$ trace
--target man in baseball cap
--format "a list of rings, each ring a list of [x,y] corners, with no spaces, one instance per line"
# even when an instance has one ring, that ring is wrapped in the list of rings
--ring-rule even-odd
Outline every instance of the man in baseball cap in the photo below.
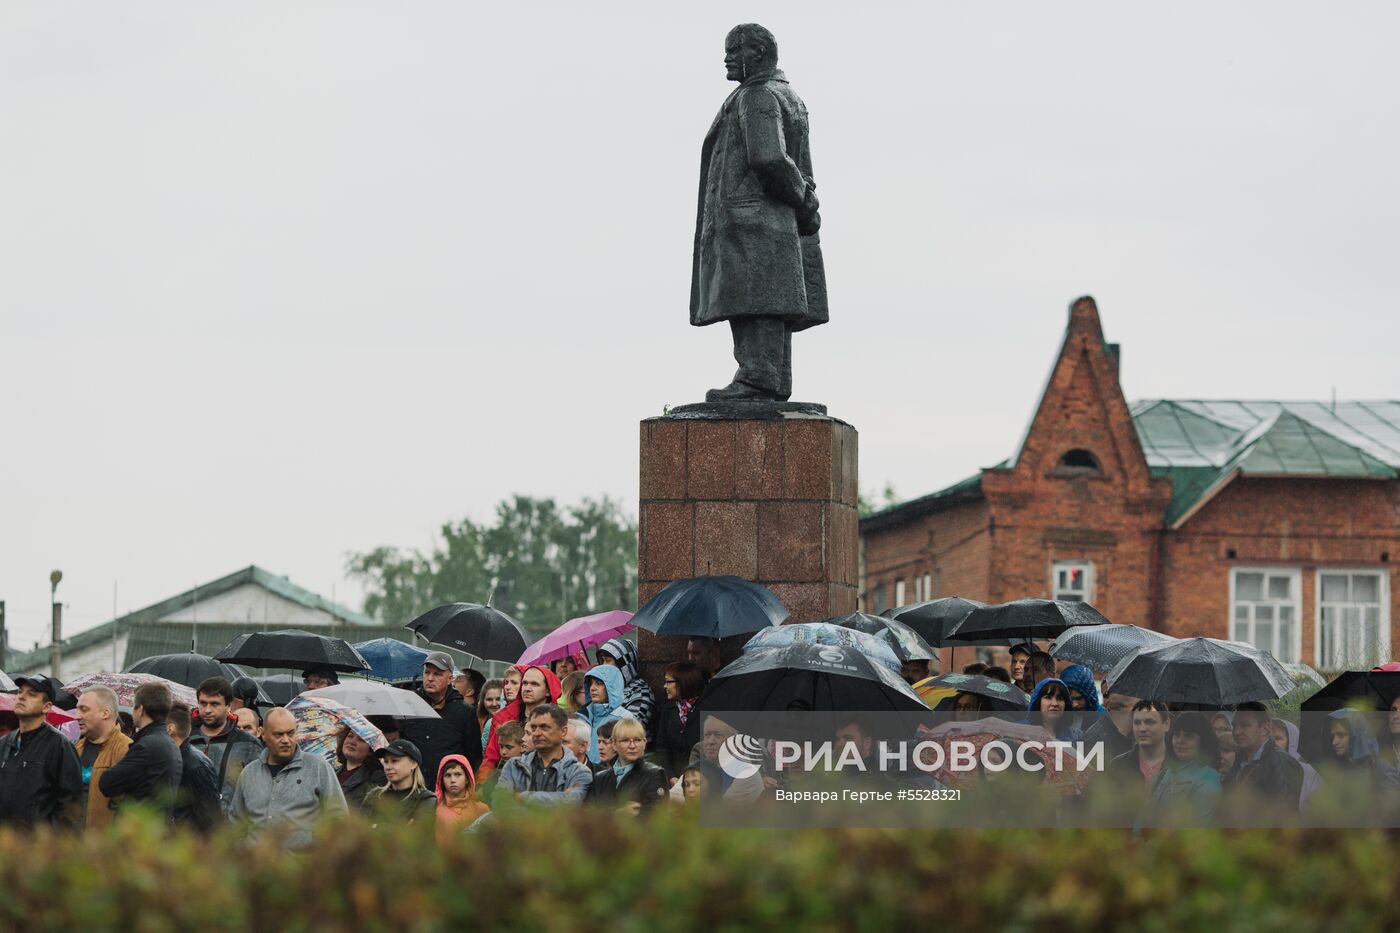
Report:
[[[474,706],[467,704],[452,683],[454,664],[452,658],[444,651],[432,651],[424,660],[422,686],[415,691],[439,713],[438,719],[419,718],[403,720],[400,730],[401,739],[409,740],[422,753],[419,762],[424,774],[435,776],[442,757],[452,754],[464,755],[475,769],[480,766],[482,755],[479,726]]]
[[[33,826],[45,822],[57,826],[69,822],[65,810],[71,804],[82,800],[85,792],[80,761],[72,743],[45,721],[57,697],[57,681],[43,674],[15,678],[18,689],[14,709],[20,727],[0,738],[0,825]]]

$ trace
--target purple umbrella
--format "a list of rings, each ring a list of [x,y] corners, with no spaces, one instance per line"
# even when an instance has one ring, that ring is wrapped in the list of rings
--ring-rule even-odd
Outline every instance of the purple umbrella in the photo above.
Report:
[[[518,660],[518,664],[544,664],[565,657],[624,634],[634,628],[630,621],[634,613],[624,610],[613,610],[570,620],[528,647]]]

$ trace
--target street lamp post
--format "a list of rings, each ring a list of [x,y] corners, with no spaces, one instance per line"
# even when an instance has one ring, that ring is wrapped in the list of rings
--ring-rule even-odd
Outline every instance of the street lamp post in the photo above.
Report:
[[[51,590],[51,602],[52,624],[50,656],[52,678],[61,680],[60,668],[61,664],[61,640],[62,636],[61,605],[56,598],[56,589],[63,576],[62,572],[56,569],[50,574]]]

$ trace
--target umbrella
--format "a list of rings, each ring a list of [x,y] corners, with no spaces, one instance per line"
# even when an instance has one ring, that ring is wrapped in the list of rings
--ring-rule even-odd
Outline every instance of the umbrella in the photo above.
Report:
[[[948,673],[921,680],[912,687],[930,706],[934,706],[936,702],[961,692],[975,694],[988,700],[990,709],[1000,711],[1026,711],[1030,701],[1030,697],[1017,687],[999,680],[981,675],[973,675],[958,673]]]
[[[987,604],[979,601],[953,596],[893,608],[881,613],[883,617],[899,621],[915,631],[929,644],[938,647],[949,645],[948,630],[961,621],[974,609],[984,608]],[[958,640],[957,645],[988,644],[1003,644],[1006,639],[983,639],[970,641]]]
[[[953,642],[966,643],[966,639],[997,639],[1004,642],[1052,638],[1075,626],[1108,624],[1109,620],[1087,603],[1030,598],[974,609],[961,621],[951,627],[946,634]]]
[[[787,608],[764,586],[733,576],[704,576],[674,581],[667,585],[643,606],[632,619],[633,624],[661,635],[717,638],[753,632],[781,623],[789,614]]]
[[[421,676],[428,652],[398,639],[384,637],[359,643],[353,646],[370,665],[368,676],[396,682],[413,680]]]
[[[270,705],[285,705],[299,694],[304,688],[304,684],[299,676],[283,674],[258,677],[252,678],[259,684],[260,694],[268,696]]]
[[[148,673],[121,673],[99,672],[82,676],[63,685],[62,689],[74,697],[80,696],[82,692],[99,686],[112,689],[117,696],[119,706],[126,710],[134,709],[134,694],[140,686],[150,683],[161,683],[169,688],[173,699],[194,709],[198,708],[197,697],[193,688]]]
[[[925,711],[927,707],[905,682],[883,665],[852,649],[798,642],[785,647],[748,651],[714,675],[700,703],[704,710],[784,711],[796,703],[812,711]]]
[[[481,659],[513,662],[524,652],[529,639],[520,623],[495,608],[470,603],[450,603],[433,609],[415,619],[406,626],[431,643],[460,650]]]
[[[375,751],[387,747],[387,740],[381,731],[367,720],[360,712],[326,697],[308,697],[304,695],[292,699],[286,707],[297,721],[295,740],[303,752],[323,755],[334,768],[336,743],[340,729],[347,726]]]
[[[1110,623],[1106,625],[1075,626],[1060,634],[1049,647],[1048,652],[1055,658],[1086,665],[1093,671],[1109,671],[1125,657],[1143,646],[1172,640],[1170,636],[1134,625]]]
[[[613,610],[570,620],[528,647],[516,663],[523,665],[532,664],[544,665],[626,633],[636,628],[632,623],[633,613],[623,610]]]
[[[68,711],[60,709],[52,705],[46,717],[47,724],[59,727],[67,723],[74,722],[76,718],[74,714]],[[0,692],[0,712],[13,712],[17,698],[14,694]]]
[[[826,623],[805,623],[768,627],[753,635],[744,646],[745,651],[784,647],[794,643],[804,643],[851,648],[884,665],[894,673],[899,675],[901,663],[893,648],[883,639],[854,629],[841,627]]]
[[[355,672],[367,670],[369,666],[362,656],[344,639],[315,634],[295,628],[269,632],[256,632],[237,636],[216,655],[216,660],[259,668],[285,668],[302,669],[321,667],[338,671]]]
[[[931,773],[934,777],[944,782],[956,784],[960,779],[975,778],[969,771],[952,771],[948,763],[952,760],[951,743],[955,741],[970,743],[976,758],[980,760],[984,746],[996,740],[1014,747],[1031,742],[1030,752],[1041,760],[1044,782],[1059,785],[1073,784],[1082,790],[1096,771],[1087,767],[1074,748],[1062,746],[1051,748],[1055,738],[1042,725],[1014,722],[989,717],[972,721],[945,722],[932,728],[918,727],[918,740],[934,742],[944,747],[944,767]],[[1063,771],[1057,767],[1061,761],[1064,765]]]
[[[220,676],[231,682],[241,677],[247,676],[247,672],[237,666],[220,662],[208,656],[192,652],[147,657],[134,663],[126,668],[126,673],[148,673],[185,686],[197,689],[200,683],[211,677]],[[270,703],[267,697],[259,696],[259,704]]]
[[[302,697],[331,699],[366,716],[387,716],[401,719],[416,718],[439,718],[439,714],[416,692],[373,681],[354,681],[303,692]]]
[[[18,688],[14,681],[3,671],[0,671],[0,692],[7,693],[17,692]]]
[[[1328,712],[1352,706],[1378,710],[1387,710],[1395,697],[1400,696],[1400,671],[1348,671],[1342,673],[1301,704],[1303,712]]]
[[[874,616],[859,612],[855,612],[846,615],[824,619],[824,623],[874,635],[889,643],[901,661],[936,659],[939,653],[910,627],[896,620]]]
[[[1106,685],[1112,692],[1167,702],[1195,703],[1211,709],[1222,709],[1241,702],[1275,699],[1294,689],[1294,680],[1271,655],[1257,650],[1245,650],[1237,644],[1204,637],[1193,637],[1143,647],[1118,663],[1109,674]]]

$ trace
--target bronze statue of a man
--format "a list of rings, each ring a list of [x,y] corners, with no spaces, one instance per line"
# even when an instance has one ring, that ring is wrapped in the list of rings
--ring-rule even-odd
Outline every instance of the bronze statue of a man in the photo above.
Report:
[[[707,392],[707,401],[750,400],[787,400],[791,394],[791,333],[828,321],[825,278],[818,236],[820,222],[809,148],[808,111],[777,66],[777,45],[772,33],[758,24],[742,24],[729,31],[725,44],[727,78],[740,84],[725,101],[702,146],[698,214],[694,245],[691,296],[691,323],[696,326],[729,321],[738,369],[730,385]]]

